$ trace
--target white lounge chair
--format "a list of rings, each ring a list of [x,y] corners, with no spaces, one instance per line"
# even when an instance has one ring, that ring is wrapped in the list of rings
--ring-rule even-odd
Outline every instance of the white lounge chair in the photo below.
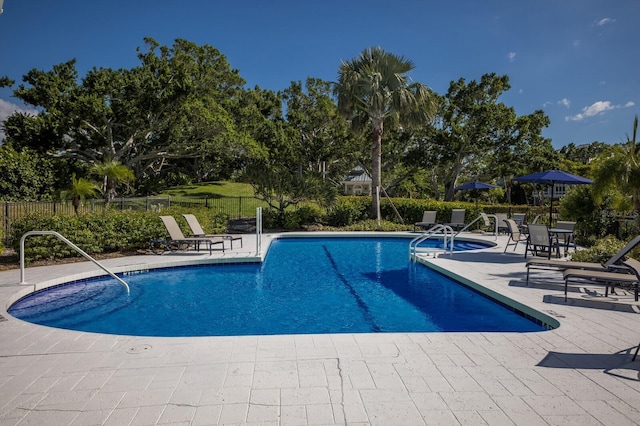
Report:
[[[529,281],[530,269],[554,270],[563,271],[569,269],[591,270],[600,271],[611,271],[620,267],[619,265],[624,259],[626,255],[640,243],[640,236],[637,236],[627,244],[604,263],[588,262],[578,262],[559,259],[546,259],[532,258],[526,262],[527,272],[526,282],[528,286]]]
[[[186,245],[186,248],[193,246],[198,252],[201,244],[207,245],[211,255],[214,245],[220,244],[224,253],[224,239],[216,237],[185,237],[177,222],[173,216],[160,216],[161,220],[162,220],[169,235],[170,241],[168,241],[169,248],[173,245],[178,248],[182,245]]]
[[[573,282],[595,284],[600,284],[605,286],[605,296],[608,296],[609,287],[625,285],[634,285],[634,298],[637,303],[638,299],[638,291],[640,280],[640,262],[631,257],[623,262],[625,269],[618,269],[617,272],[576,269],[568,269],[563,272],[563,277],[565,281],[565,287],[564,291],[565,297],[565,302],[567,301],[568,283]]]
[[[192,232],[194,237],[216,238],[217,237],[223,238],[226,241],[230,241],[230,248],[233,249],[233,241],[240,241],[240,247],[242,247],[242,237],[238,235],[226,234],[206,234],[199,222],[196,216],[192,214],[182,214],[185,219]]]

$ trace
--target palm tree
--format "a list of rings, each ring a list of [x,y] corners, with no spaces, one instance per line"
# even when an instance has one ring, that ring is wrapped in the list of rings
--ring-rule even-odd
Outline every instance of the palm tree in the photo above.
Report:
[[[432,94],[426,86],[418,83],[410,83],[406,74],[415,67],[409,59],[386,52],[379,47],[365,49],[357,58],[347,62],[343,61],[338,72],[338,81],[333,90],[337,97],[339,110],[346,116],[355,130],[361,130],[370,125],[372,144],[372,183],[373,187],[371,216],[380,222],[380,203],[382,138],[385,125],[409,127],[413,125],[424,124],[432,119],[435,112],[435,104]]]
[[[630,195],[636,215],[635,224],[636,230],[636,234],[640,232],[640,142],[636,141],[638,122],[638,116],[636,115],[634,121],[632,139],[627,134],[627,142],[621,145],[617,145],[613,147],[611,152],[602,154],[595,166],[593,172],[594,181],[593,188],[593,192],[596,197],[600,198],[611,188]]]
[[[72,185],[70,189],[61,192],[61,198],[71,200],[76,215],[78,214],[78,210],[81,200],[90,197],[95,197],[98,190],[98,188],[96,184],[84,178],[76,178],[76,174],[73,172],[72,179]]]
[[[98,164],[93,167],[93,173],[102,177],[103,181],[102,190],[106,206],[116,197],[116,187],[118,183],[124,183],[128,188],[130,180],[131,181],[135,179],[133,171],[126,166],[116,161],[113,160]]]

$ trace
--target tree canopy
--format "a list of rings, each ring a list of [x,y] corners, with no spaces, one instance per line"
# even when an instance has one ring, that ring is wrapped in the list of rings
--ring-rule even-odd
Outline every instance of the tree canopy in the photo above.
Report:
[[[292,83],[281,91],[245,88],[245,81],[219,50],[177,38],[171,46],[162,46],[149,37],[137,52],[138,65],[128,69],[93,68],[80,77],[74,59],[52,66],[50,70],[29,70],[13,92],[15,97],[39,112],[35,115],[16,111],[2,124],[6,135],[3,155],[21,159],[26,172],[34,164],[41,164],[46,173],[26,185],[8,178],[4,185],[23,189],[2,192],[2,197],[45,198],[74,185],[69,179],[75,172],[75,184],[94,175],[101,179],[106,201],[119,194],[150,194],[172,185],[226,179],[243,179],[253,185],[257,196],[279,210],[308,199],[329,200],[335,195],[340,180],[353,166],[362,165],[372,174],[373,186],[394,194],[452,200],[454,187],[463,180],[502,181],[510,198],[510,177],[559,166],[561,157],[568,167],[588,167],[577,158],[593,154],[573,145],[558,154],[541,132],[550,122],[542,110],[518,117],[513,109],[499,100],[510,87],[507,75],[485,74],[478,80],[453,79],[446,94],[434,94],[426,85],[410,80],[414,64],[407,58],[384,51],[379,47],[366,49],[357,57],[341,64],[335,84],[312,77]],[[372,217],[377,217],[380,202],[378,190],[372,193]],[[14,82],[2,76],[0,86],[14,86]]]
[[[116,161],[133,170],[140,181],[155,179],[165,170],[184,167],[185,158],[200,172],[216,163],[225,164],[217,158],[233,161],[234,154],[242,151],[241,143],[248,139],[238,134],[230,110],[242,92],[244,81],[218,50],[210,46],[199,46],[185,40],[177,39],[171,48],[162,46],[148,37],[145,49],[138,52],[140,65],[131,69],[93,69],[79,82],[74,60],[54,66],[50,71],[31,70],[23,78],[23,83],[14,92],[15,97],[40,110],[36,116],[17,113],[8,118],[5,125],[8,142],[16,147],[29,147],[40,153],[66,158],[78,158],[89,165]]]

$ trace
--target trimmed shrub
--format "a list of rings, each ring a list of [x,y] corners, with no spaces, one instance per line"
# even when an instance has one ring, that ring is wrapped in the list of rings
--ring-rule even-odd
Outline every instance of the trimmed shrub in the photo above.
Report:
[[[338,197],[335,205],[330,210],[327,216],[327,225],[337,227],[349,225],[359,221],[368,219],[371,205],[371,197]]]
[[[151,240],[166,238],[166,230],[157,212],[107,210],[103,212],[77,215],[58,215],[48,216],[37,214],[29,215],[12,222],[11,233],[12,246],[18,253],[21,236],[29,231],[56,231],[90,255],[100,253],[132,250],[147,249]],[[45,259],[54,259],[79,256],[75,250],[56,237],[46,235],[44,236],[33,236],[25,240],[25,261]],[[227,216],[205,208],[171,208],[162,211],[162,214],[175,216],[186,236],[192,235],[181,213],[194,213],[207,233],[220,233],[226,231]]]
[[[619,240],[612,236],[607,236],[595,242],[590,248],[578,250],[571,255],[571,261],[604,263],[619,251],[627,244],[623,241]],[[631,257],[638,258],[638,250],[636,249],[631,252]]]

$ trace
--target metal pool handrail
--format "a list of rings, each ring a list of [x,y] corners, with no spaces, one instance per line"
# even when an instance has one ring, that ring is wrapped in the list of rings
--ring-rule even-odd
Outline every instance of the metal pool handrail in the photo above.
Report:
[[[498,232],[498,219],[496,215],[494,214],[486,214],[487,218],[494,218],[494,222],[495,228],[493,235],[494,235],[494,240],[497,240]],[[472,225],[479,221],[479,220],[483,219],[482,215],[479,215],[478,217],[468,224],[462,229],[455,234],[456,236],[462,232],[468,229]]]
[[[256,210],[256,255],[260,255],[262,251],[262,207],[257,207]]]
[[[84,257],[92,262],[106,272],[112,277],[121,283],[125,288],[128,294],[130,293],[130,289],[127,283],[113,273],[104,266],[81,249],[56,231],[28,231],[21,237],[20,246],[20,261],[21,279],[20,284],[27,284],[25,280],[24,246],[24,243],[27,237],[33,235],[53,235],[55,236],[70,246]]]
[[[449,237],[450,245],[450,255],[453,255],[454,237],[453,230],[450,226],[441,224],[437,224],[411,241],[409,247],[409,259],[415,261],[417,248],[420,243],[428,239],[432,236],[438,234],[438,235],[443,234],[443,239],[444,251],[446,255],[447,249],[447,236]]]

